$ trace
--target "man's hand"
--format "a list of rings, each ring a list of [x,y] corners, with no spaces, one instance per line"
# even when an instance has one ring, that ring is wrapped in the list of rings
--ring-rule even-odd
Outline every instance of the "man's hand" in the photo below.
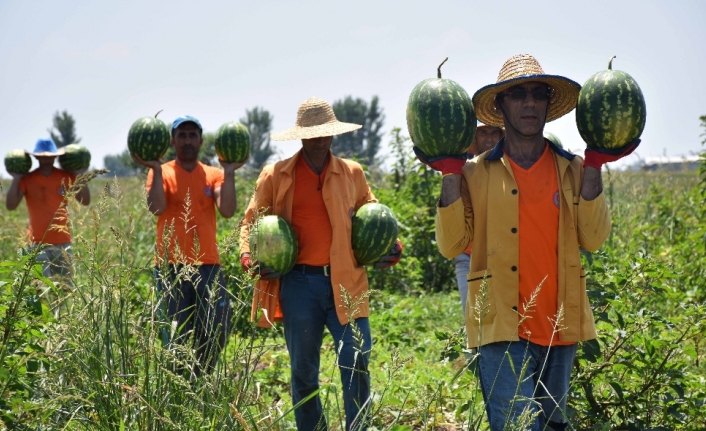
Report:
[[[161,162],[158,160],[145,161],[136,154],[132,153],[130,153],[130,155],[135,163],[137,164],[154,170],[161,167]]]
[[[421,162],[433,169],[440,172],[444,175],[451,174],[462,174],[462,169],[467,159],[467,154],[452,156],[441,156],[429,157],[420,149],[414,145],[413,149],[416,156]]]
[[[247,157],[245,161],[239,163],[235,162],[230,163],[219,159],[219,163],[220,163],[224,170],[224,174],[229,174],[242,167],[248,162],[249,158],[249,156]]]
[[[584,167],[592,167],[600,170],[605,163],[613,162],[629,155],[638,147],[641,141],[639,138],[633,141],[620,148],[612,149],[589,148],[585,149]]]
[[[272,268],[263,266],[257,261],[252,262],[249,253],[243,253],[241,256],[241,268],[253,278],[258,275],[260,276],[260,279],[267,280],[272,280],[280,278],[281,274]]]
[[[23,177],[27,175],[28,174],[12,173],[8,172],[12,179],[18,181],[22,179]]]
[[[399,238],[395,243],[391,249],[389,254],[380,258],[374,265],[374,269],[385,269],[393,266],[397,264],[401,258],[403,249],[403,246]]]

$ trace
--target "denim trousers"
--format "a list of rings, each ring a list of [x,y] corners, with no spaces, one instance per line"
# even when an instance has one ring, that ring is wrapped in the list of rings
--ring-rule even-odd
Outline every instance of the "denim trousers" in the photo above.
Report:
[[[330,331],[336,347],[337,363],[340,372],[347,430],[354,429],[362,429],[362,420],[366,415],[370,390],[370,379],[368,368],[371,345],[370,327],[368,318],[355,318],[355,324],[362,338],[356,343],[352,324],[340,324],[336,311],[330,277],[322,275],[314,275],[292,271],[283,276],[281,285],[280,302],[282,308],[285,338],[290,357],[291,369],[291,385],[293,405],[297,404],[319,389],[320,354],[325,326]],[[320,398],[317,394],[294,410],[298,431],[325,430],[327,426]]]
[[[479,363],[481,387],[491,428],[493,431],[506,429],[506,425],[513,424],[524,410],[528,410],[539,415],[528,428],[534,431],[545,430],[548,421],[560,424],[566,422],[564,417],[573,363],[578,344],[546,347],[521,339],[519,341],[491,343],[480,347]]]
[[[225,283],[225,279],[219,265],[183,266],[185,265],[169,265],[168,274],[160,274],[158,267],[154,269],[157,287],[166,305],[166,312],[168,320],[176,324],[176,332],[171,336],[165,327],[161,332],[163,342],[167,345],[174,343],[185,346],[190,341],[196,350],[196,356],[198,363],[194,365],[194,374],[198,376],[202,371],[211,372],[215,366],[221,351],[224,347],[227,339],[232,312],[229,295]]]

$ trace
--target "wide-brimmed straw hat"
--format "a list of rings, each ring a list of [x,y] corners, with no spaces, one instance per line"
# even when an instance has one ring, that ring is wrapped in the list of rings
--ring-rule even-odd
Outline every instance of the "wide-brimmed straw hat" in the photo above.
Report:
[[[51,138],[41,138],[37,140],[34,150],[31,154],[38,157],[49,156],[59,156],[65,154],[65,149],[63,148],[57,149],[56,145]]]
[[[333,110],[329,104],[325,101],[315,97],[311,97],[301,104],[298,110],[296,123],[294,127],[284,131],[271,134],[270,136],[272,140],[281,141],[305,139],[337,135],[353,131],[362,127],[362,125],[341,122],[337,119]]]
[[[512,57],[505,62],[498,75],[497,82],[486,86],[478,90],[473,97],[473,102],[477,118],[484,123],[493,126],[504,126],[502,113],[495,109],[495,99],[497,94],[513,86],[530,81],[544,82],[552,89],[546,121],[547,123],[563,116],[575,108],[581,86],[577,82],[562,76],[545,74],[539,63],[533,56],[526,54],[520,54]]]

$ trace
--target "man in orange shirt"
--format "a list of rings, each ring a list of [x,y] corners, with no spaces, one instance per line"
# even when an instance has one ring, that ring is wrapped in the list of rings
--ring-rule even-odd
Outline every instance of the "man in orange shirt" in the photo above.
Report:
[[[44,244],[42,251],[37,255],[37,261],[42,262],[44,276],[58,275],[71,284],[71,235],[68,228],[68,213],[66,207],[65,192],[72,186],[76,179],[76,175],[85,172],[67,172],[55,167],[54,163],[57,156],[64,154],[64,149],[58,149],[51,138],[38,140],[32,153],[39,163],[39,167],[27,174],[10,173],[13,179],[6,197],[6,206],[8,210],[15,210],[25,196],[29,215],[29,222],[28,236],[33,246]],[[84,205],[90,204],[90,192],[85,184],[75,195],[76,200]]]
[[[455,256],[473,242],[473,256],[468,282],[469,293],[466,320],[469,348],[479,347],[479,375],[491,431],[513,428],[565,430],[568,426],[564,414],[577,342],[596,338],[595,324],[586,291],[585,272],[581,267],[579,247],[589,251],[598,249],[610,233],[610,217],[602,191],[601,166],[631,153],[640,141],[630,142],[616,155],[607,155],[587,148],[584,159],[565,151],[543,137],[544,124],[567,114],[576,106],[580,85],[566,77],[545,74],[536,59],[528,54],[511,57],[503,66],[496,83],[481,88],[472,96],[477,115],[484,124],[505,127],[506,136],[489,151],[469,161],[446,157],[432,162],[418,151],[421,160],[443,173],[442,192],[437,210],[436,231],[439,250],[445,257]],[[531,417],[530,423],[517,424],[524,411]]]
[[[150,168],[146,184],[148,207],[158,217],[157,230],[157,252],[155,258],[155,274],[157,281],[157,288],[167,299],[167,314],[170,320],[176,323],[177,336],[172,340],[178,344],[193,343],[198,361],[190,372],[197,376],[203,371],[210,372],[214,367],[227,338],[231,313],[230,299],[221,269],[216,239],[216,209],[225,218],[233,217],[236,209],[234,171],[245,164],[221,162],[223,170],[203,164],[198,159],[199,150],[203,143],[201,123],[195,118],[188,115],[176,119],[171,126],[171,143],[176,153],[176,160],[163,164],[158,161],[144,161],[135,154],[131,154],[136,163]],[[168,343],[170,338],[163,334],[164,341]]]
[[[241,231],[241,264],[246,271],[258,271],[261,277],[256,286],[253,302],[253,318],[262,310],[259,325],[271,326],[273,321],[283,321],[286,343],[290,355],[293,404],[297,404],[319,389],[320,352],[325,327],[329,329],[335,343],[343,389],[346,429],[364,427],[369,406],[370,384],[368,366],[371,344],[366,270],[355,261],[351,244],[351,217],[360,206],[376,200],[367,183],[363,169],[358,163],[333,156],[330,150],[333,136],[359,129],[360,125],[339,122],[329,104],[319,98],[310,98],[299,107],[295,128],[271,135],[272,140],[302,140],[302,149],[290,158],[265,167],[258,179],[254,196],[247,209]],[[299,253],[293,270],[282,276],[250,260],[249,230],[257,212],[262,211],[282,217],[292,225],[298,240]],[[297,429],[303,431],[327,428],[319,396],[315,395],[295,410]],[[396,264],[401,257],[402,245],[398,240],[388,255],[375,264],[375,268],[386,268]],[[358,304],[354,310],[347,309],[342,292],[343,288]],[[354,335],[357,331],[363,344],[356,343]]]

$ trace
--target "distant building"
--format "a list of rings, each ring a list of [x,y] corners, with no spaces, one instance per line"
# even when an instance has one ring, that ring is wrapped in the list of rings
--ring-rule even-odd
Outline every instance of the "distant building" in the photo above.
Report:
[[[644,163],[641,167],[641,170],[646,171],[694,171],[699,169],[700,161],[699,155],[687,155],[689,156],[659,157],[653,157],[645,159]]]

